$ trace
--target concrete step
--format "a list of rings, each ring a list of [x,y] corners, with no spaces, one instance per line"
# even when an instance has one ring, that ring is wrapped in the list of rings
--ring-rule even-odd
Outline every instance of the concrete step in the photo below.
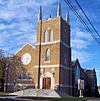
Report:
[[[29,89],[21,91],[20,91],[8,94],[11,95],[23,96],[27,96],[40,97],[53,97],[58,98],[68,96],[68,95],[64,93],[59,90],[45,89]]]

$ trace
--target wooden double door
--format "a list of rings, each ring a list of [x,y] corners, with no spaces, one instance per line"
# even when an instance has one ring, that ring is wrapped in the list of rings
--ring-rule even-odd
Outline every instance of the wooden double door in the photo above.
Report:
[[[45,77],[47,78],[43,78],[43,89],[50,89],[51,87],[51,78],[49,77]]]

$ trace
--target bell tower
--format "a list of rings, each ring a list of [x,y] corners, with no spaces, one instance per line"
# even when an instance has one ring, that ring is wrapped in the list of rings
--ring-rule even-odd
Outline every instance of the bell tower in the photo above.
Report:
[[[59,89],[68,94],[70,94],[71,81],[71,70],[70,66],[71,60],[71,56],[70,39],[70,33],[69,16],[69,12],[65,21],[61,16],[61,5],[60,0],[58,0],[58,4],[57,17],[55,18],[51,18],[51,14],[50,17],[46,20],[42,20],[42,11],[40,10],[38,18],[37,38],[36,49],[36,71],[35,71],[37,76],[38,76],[39,60],[39,46],[41,42],[41,51],[40,68],[40,89]],[[35,82],[37,82],[38,81],[36,77]],[[41,37],[41,41],[40,43],[40,39]],[[46,83],[44,82],[45,80],[46,82]]]

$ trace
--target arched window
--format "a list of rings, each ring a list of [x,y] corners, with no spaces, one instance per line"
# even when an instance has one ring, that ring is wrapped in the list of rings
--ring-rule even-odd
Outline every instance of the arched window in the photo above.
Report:
[[[49,40],[52,41],[53,41],[53,30],[50,30],[49,36]]]
[[[49,40],[49,35],[48,31],[45,31],[44,36],[44,42],[48,42]]]
[[[45,56],[45,61],[50,61],[50,50],[48,49],[46,49]]]

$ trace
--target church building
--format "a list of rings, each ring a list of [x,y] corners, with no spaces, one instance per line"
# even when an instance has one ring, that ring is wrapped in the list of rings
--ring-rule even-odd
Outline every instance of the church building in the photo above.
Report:
[[[21,59],[21,60],[26,70],[26,72],[24,75],[25,77],[30,76],[31,79],[34,86],[41,89],[59,89],[69,94],[71,93],[72,81],[72,70],[70,66],[71,60],[71,56],[70,37],[70,30],[69,17],[69,13],[67,16],[65,21],[61,16],[61,5],[59,1],[58,4],[57,16],[56,18],[52,18],[50,17],[46,20],[42,20],[42,11],[40,6],[40,9],[38,19],[37,39],[36,46],[30,45],[32,44],[27,43],[20,49],[16,55],[22,58]],[[20,72],[19,81],[20,79],[22,74]],[[25,80],[27,79],[25,78],[24,78]]]
[[[46,20],[42,20],[42,8],[40,7],[38,19],[37,34],[37,39],[36,44],[35,46],[31,45],[33,44],[27,43],[16,53],[16,56],[20,57],[20,59],[24,68],[24,71],[20,69],[16,71],[14,70],[13,69],[13,78],[11,73],[12,69],[9,69],[8,76],[9,76],[7,81],[9,88],[8,86],[8,91],[13,92],[11,91],[16,91],[20,90],[21,87],[24,86],[24,88],[44,89],[46,89],[59,90],[69,95],[73,95],[77,96],[78,94],[77,83],[78,79],[83,78],[81,79],[87,80],[89,77],[84,70],[80,67],[78,59],[76,62],[71,62],[71,54],[70,35],[70,31],[69,12],[66,16],[66,19],[63,19],[61,15],[61,4],[59,0],[58,5],[57,14],[56,18],[51,18],[51,16]],[[96,86],[97,86],[97,84],[95,80],[93,87],[92,85],[92,88]],[[94,79],[96,80],[96,74],[94,71]],[[14,74],[14,71],[18,73],[17,74],[15,72]],[[17,75],[15,76],[14,76],[15,74]]]

